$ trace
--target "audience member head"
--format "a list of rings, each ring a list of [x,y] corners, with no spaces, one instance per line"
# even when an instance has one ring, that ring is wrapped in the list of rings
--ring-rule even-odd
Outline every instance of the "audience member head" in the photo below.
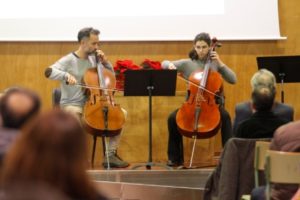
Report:
[[[85,170],[87,165],[86,158],[86,136],[80,124],[76,118],[69,114],[59,109],[55,109],[39,116],[31,123],[27,126],[23,133],[17,139],[4,160],[3,177],[3,184],[9,186],[17,182],[44,182],[50,186],[58,189],[68,196],[74,199],[95,199],[98,194],[88,177]]]
[[[36,114],[37,114],[40,109],[41,104],[39,96],[34,92],[30,90],[23,88],[14,87],[7,90],[3,96],[1,97],[0,104],[0,113],[2,120],[2,126],[8,128],[20,129],[24,124],[26,122],[30,119]]]
[[[252,78],[250,82],[252,88],[252,92],[253,91],[257,88],[262,86],[270,88],[270,89],[275,91],[276,89],[276,79],[273,73],[270,71],[266,69],[261,69],[255,73],[252,77]]]
[[[275,91],[273,87],[272,88],[263,86],[258,86],[260,87],[256,87],[252,92],[252,104],[256,111],[270,111],[272,108],[274,102],[275,96]]]

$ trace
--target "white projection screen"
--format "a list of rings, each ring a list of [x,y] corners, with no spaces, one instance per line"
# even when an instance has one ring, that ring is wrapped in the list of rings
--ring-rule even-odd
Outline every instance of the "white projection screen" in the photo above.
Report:
[[[192,40],[197,33],[202,32],[207,32],[221,40],[274,40],[285,39],[280,34],[278,11],[278,4],[277,0],[174,0],[170,1],[166,0],[91,0],[87,1],[77,0],[11,0],[7,1],[3,1],[0,10],[0,41],[76,41],[77,33],[79,29],[90,26],[101,30],[101,41],[183,41]]]

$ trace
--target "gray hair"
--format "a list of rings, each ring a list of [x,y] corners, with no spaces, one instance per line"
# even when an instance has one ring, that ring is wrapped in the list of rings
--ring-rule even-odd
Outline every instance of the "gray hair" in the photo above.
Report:
[[[270,89],[275,91],[276,89],[276,79],[273,73],[270,71],[266,69],[261,69],[253,75],[250,82],[252,88],[252,92],[253,91],[259,87],[266,87],[270,88]]]

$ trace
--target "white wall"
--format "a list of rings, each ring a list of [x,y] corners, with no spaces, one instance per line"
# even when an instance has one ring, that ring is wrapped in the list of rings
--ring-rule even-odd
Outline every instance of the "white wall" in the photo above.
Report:
[[[205,31],[216,37],[220,40],[249,40],[282,39],[279,28],[278,9],[277,0],[174,0],[170,1],[166,0],[91,0],[87,1],[71,0],[53,0],[49,1],[33,0],[12,0],[3,2],[0,9],[0,41],[75,41],[79,29],[89,26],[93,26],[101,31],[101,40],[110,41],[151,41],[192,40],[197,33]]]

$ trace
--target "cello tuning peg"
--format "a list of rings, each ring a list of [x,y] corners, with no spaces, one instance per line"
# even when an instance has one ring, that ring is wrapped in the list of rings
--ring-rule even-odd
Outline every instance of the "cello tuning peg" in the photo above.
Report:
[[[218,41],[216,37],[214,37],[211,39],[212,43],[217,43]]]
[[[221,47],[222,45],[223,44],[219,43],[216,37],[213,37],[211,41],[212,41],[212,45],[213,49],[216,47]]]

